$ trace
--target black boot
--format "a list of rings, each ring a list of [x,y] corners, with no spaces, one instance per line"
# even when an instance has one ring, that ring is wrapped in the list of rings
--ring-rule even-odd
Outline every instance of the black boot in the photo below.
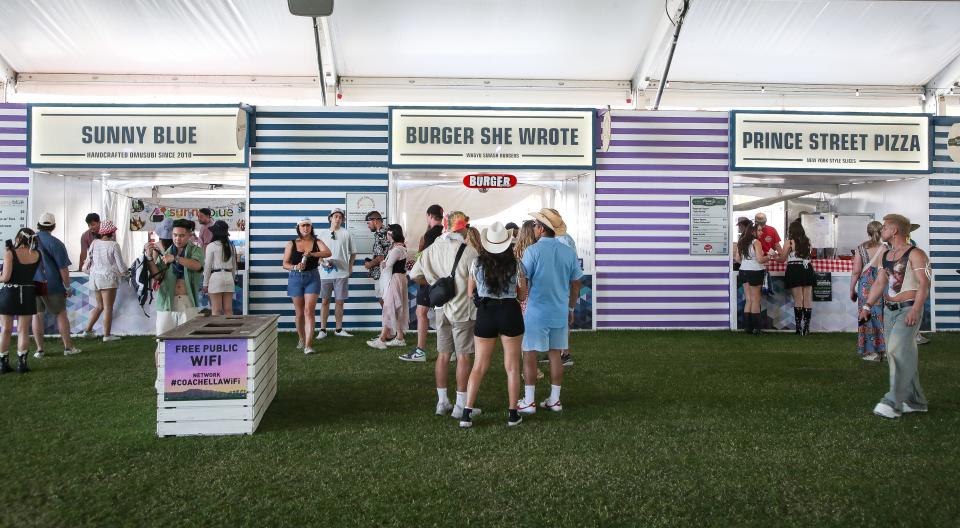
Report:
[[[744,312],[742,317],[743,321],[743,327],[744,332],[748,334],[752,334],[752,314]]]
[[[802,327],[803,315],[804,313],[803,308],[798,307],[794,307],[795,323],[795,332],[797,336],[802,335],[803,328]]]
[[[21,374],[26,374],[24,373],[31,372],[27,365],[27,360],[28,354],[18,355],[17,372]]]
[[[7,355],[3,355],[5,356],[0,356],[0,374],[4,374],[13,371],[9,363],[9,359]]]
[[[803,330],[802,335],[809,335],[810,331],[810,323],[812,315],[812,308],[804,308],[803,311]]]
[[[761,313],[752,313],[751,315],[753,319],[752,328],[753,328],[752,333],[757,336],[761,335]]]

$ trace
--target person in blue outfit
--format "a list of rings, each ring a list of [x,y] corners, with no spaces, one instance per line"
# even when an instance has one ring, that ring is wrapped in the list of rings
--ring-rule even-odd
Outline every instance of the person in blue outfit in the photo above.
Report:
[[[56,227],[56,219],[52,213],[44,213],[40,218],[37,227],[38,247],[42,257],[42,265],[38,269],[34,280],[43,284],[36,298],[37,313],[33,319],[33,332],[37,350],[35,358],[43,358],[43,341],[45,326],[44,313],[55,316],[64,347],[64,355],[78,354],[82,351],[74,346],[70,333],[70,323],[66,308],[66,299],[72,295],[69,273],[70,260],[64,243],[52,234]]]
[[[525,332],[522,343],[524,354],[524,398],[519,401],[517,408],[520,413],[529,414],[536,412],[535,387],[537,368],[537,352],[547,352],[550,363],[551,392],[549,397],[540,403],[541,408],[557,412],[562,410],[560,395],[563,376],[563,362],[561,358],[561,351],[568,349],[569,328],[572,324],[574,308],[579,295],[580,279],[583,275],[574,250],[556,239],[556,231],[562,224],[562,220],[554,210],[545,208],[530,214],[536,221],[534,228],[538,241],[526,249],[521,260],[528,296],[527,308],[524,317]]]

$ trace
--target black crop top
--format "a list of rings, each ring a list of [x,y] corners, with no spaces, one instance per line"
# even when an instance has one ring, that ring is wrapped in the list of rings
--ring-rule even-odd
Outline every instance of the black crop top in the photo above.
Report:
[[[303,252],[299,251],[297,247],[297,243],[298,239],[293,239],[292,242],[293,245],[291,253],[290,262],[294,266],[300,263],[303,259]],[[307,257],[306,265],[303,271],[317,270],[320,258],[316,257]],[[311,252],[319,252],[319,247],[315,238]]]

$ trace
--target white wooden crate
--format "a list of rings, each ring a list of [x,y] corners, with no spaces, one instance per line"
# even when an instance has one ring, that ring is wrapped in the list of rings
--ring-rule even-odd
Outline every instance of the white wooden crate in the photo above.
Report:
[[[195,319],[161,336],[161,351],[167,339],[247,339],[247,393],[244,399],[214,400],[166,401],[163,392],[157,395],[157,435],[163,436],[253,434],[277,392],[277,316],[217,316]],[[159,356],[158,373],[161,379],[165,379],[164,353]]]

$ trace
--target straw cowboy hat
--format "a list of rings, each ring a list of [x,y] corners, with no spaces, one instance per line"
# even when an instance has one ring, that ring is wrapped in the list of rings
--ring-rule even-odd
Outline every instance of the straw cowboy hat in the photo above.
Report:
[[[118,230],[114,223],[110,220],[106,220],[101,223],[98,233],[100,235],[108,235]]]
[[[492,254],[497,254],[502,253],[510,247],[512,240],[512,232],[506,229],[501,222],[496,222],[490,226],[481,230],[481,244],[486,251]]]
[[[532,212],[528,214],[535,219],[551,228],[557,236],[561,236],[567,233],[567,228],[559,212],[551,208],[544,208],[537,212]]]

